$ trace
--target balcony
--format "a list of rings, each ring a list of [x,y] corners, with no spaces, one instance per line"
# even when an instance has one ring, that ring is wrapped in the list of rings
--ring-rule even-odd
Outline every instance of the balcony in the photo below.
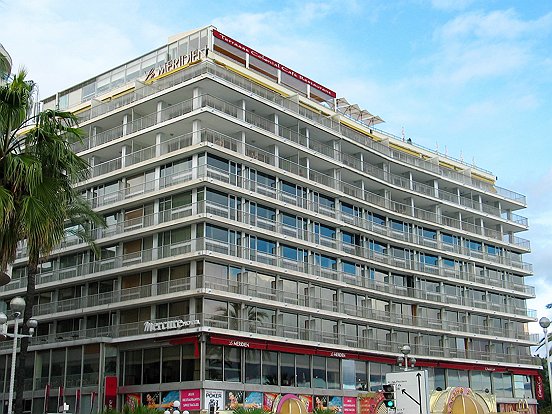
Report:
[[[505,240],[501,232],[485,227],[476,226],[468,222],[438,215],[432,212],[393,202],[391,209],[405,215],[432,222],[459,230],[466,231],[508,243],[519,248],[526,249],[530,248],[528,240],[517,237],[512,237]],[[342,191],[347,194],[375,204],[384,208],[390,208],[389,200],[384,197],[362,190],[346,183],[340,182],[313,170],[301,173],[300,169],[304,168],[286,160],[284,161],[267,152],[267,157],[258,157],[272,162],[273,167],[279,167],[290,173],[304,176],[308,174],[313,181]],[[116,166],[129,166],[133,163],[142,161],[152,154],[164,154],[170,152],[171,148],[180,149],[191,144],[191,133],[189,133],[172,139],[160,145],[146,148],[124,157],[128,161],[123,163],[121,159],[110,160],[92,168],[92,175],[99,171],[113,172]],[[131,196],[176,184],[191,179],[190,175],[183,177],[175,177],[164,179],[157,186],[153,183],[149,183],[149,189],[141,187],[128,189],[125,195],[113,193],[99,198],[93,202],[99,206],[120,201]],[[201,142],[209,142],[224,148],[230,148],[239,153],[249,152],[251,148],[255,148],[256,153],[260,150],[235,139],[211,130],[201,130]],[[261,186],[257,188],[254,182],[249,182],[248,189],[275,199],[275,189]],[[334,218],[337,213],[333,210],[321,205],[313,204],[312,211]],[[212,178],[235,185],[241,184],[241,177],[235,177],[231,180],[227,179],[228,173]],[[296,197],[290,197],[284,194],[280,199],[293,205],[297,204]]]

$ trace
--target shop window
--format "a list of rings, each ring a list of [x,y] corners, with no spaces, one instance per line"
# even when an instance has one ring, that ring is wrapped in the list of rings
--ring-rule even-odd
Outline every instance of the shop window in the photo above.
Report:
[[[270,351],[262,351],[262,384],[267,385],[278,385],[278,353]]]
[[[206,380],[221,381],[223,380],[223,347],[221,346],[208,344],[206,350],[205,377]]]
[[[313,379],[312,383],[313,388],[327,388],[326,375],[326,358],[319,356],[313,356],[313,368],[312,373]]]
[[[261,350],[247,349],[245,351],[245,383],[250,384],[261,384]]]
[[[295,386],[295,355],[287,353],[280,353],[280,385],[285,386]]]
[[[158,384],[160,381],[160,348],[150,349],[145,350],[143,358],[143,384]]]

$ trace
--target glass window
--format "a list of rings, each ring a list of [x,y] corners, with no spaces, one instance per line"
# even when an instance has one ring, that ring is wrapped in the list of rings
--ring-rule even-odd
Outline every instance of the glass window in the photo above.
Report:
[[[313,385],[312,383],[313,388],[327,388],[326,377],[326,358],[321,356],[313,356]]]
[[[182,348],[181,381],[198,381],[200,376],[200,366],[199,351],[196,344],[183,344]]]
[[[340,366],[341,360],[336,358],[326,358],[327,366],[327,380],[328,388],[333,389],[341,389],[340,377],[341,379],[340,372]]]
[[[267,385],[278,385],[278,353],[270,351],[262,351],[262,384]]]
[[[470,375],[470,386],[473,390],[483,392],[487,391],[490,392],[492,388],[491,385],[491,372],[471,370]]]
[[[295,355],[288,353],[280,353],[280,385],[285,386],[295,386]]]
[[[206,238],[217,240],[223,242],[228,242],[228,230],[224,228],[218,226],[210,225],[212,224],[207,224],[206,226],[206,230],[205,234]]]
[[[160,381],[160,349],[158,348],[156,349],[149,349],[144,352],[143,367],[143,384],[158,384]]]
[[[245,349],[245,382],[249,384],[260,384],[261,380],[261,351],[253,349]]]
[[[124,367],[124,385],[141,385],[142,357],[142,350],[136,350],[134,351],[129,351],[125,352]]]
[[[223,348],[222,346],[207,344],[206,351],[206,363],[205,372],[206,380],[222,381],[223,377]]]
[[[297,382],[297,386],[302,387],[310,387],[311,385],[310,357],[309,355],[296,355],[296,366]]]
[[[447,369],[447,387],[469,387],[468,372],[469,371],[461,370]]]
[[[175,382],[180,382],[180,346],[162,347],[162,383]]]
[[[355,362],[358,362],[354,360],[342,359],[343,381],[343,389],[356,389],[356,366]],[[357,361],[360,362],[362,361]]]
[[[342,266],[342,271],[345,273],[352,275],[356,275],[356,265],[353,263],[352,263],[344,261],[341,262]]]
[[[360,361],[356,360],[355,363],[355,372],[356,384],[355,386],[357,390],[362,390],[364,391],[368,389],[368,379],[367,375],[368,367],[368,363],[364,361]]]
[[[231,382],[241,382],[241,348],[225,347],[224,352],[224,380]]]
[[[373,223],[383,226],[387,225],[386,224],[386,218],[383,216],[373,213],[372,212],[369,216],[369,218]]]

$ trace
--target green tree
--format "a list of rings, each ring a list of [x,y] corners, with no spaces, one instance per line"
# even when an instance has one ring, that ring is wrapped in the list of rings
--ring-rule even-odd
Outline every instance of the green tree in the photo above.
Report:
[[[25,240],[28,258],[27,271],[26,307],[23,316],[23,334],[29,333],[25,322],[31,317],[35,298],[36,277],[40,260],[56,248],[65,236],[68,223],[79,236],[88,240],[86,229],[87,223],[102,225],[103,221],[73,187],[75,183],[84,180],[88,173],[88,164],[72,151],[72,144],[82,139],[82,134],[77,125],[77,120],[73,113],[55,110],[46,110],[30,116],[35,83],[26,79],[26,73],[23,69],[6,84],[0,87],[0,258],[0,271],[5,275],[9,264],[14,261],[18,244]],[[16,375],[16,388],[15,413],[22,414],[24,375]],[[28,338],[22,338],[18,356],[16,372],[21,372],[25,364],[29,342]]]

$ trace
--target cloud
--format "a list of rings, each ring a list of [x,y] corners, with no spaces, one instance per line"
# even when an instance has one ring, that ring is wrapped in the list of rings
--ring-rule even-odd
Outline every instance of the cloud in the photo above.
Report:
[[[480,39],[497,39],[501,40],[508,39],[515,39],[525,36],[543,35],[551,31],[552,17],[552,13],[549,13],[535,20],[522,20],[513,9],[507,10],[499,10],[488,13],[480,12],[472,12],[461,15],[448,22],[441,28],[437,31],[437,35],[445,40],[457,40],[473,38]]]
[[[470,5],[472,4],[474,0],[431,0],[431,4],[433,8],[444,11],[457,11],[466,9]]]

